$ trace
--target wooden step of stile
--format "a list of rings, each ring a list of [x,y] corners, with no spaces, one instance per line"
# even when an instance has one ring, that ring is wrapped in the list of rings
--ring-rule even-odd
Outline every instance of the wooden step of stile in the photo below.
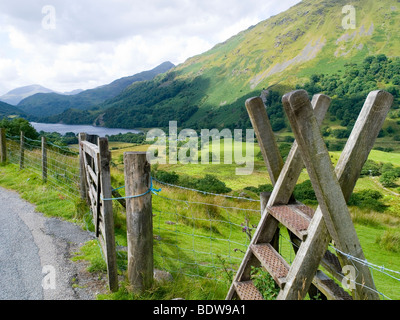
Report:
[[[234,284],[235,289],[238,296],[239,296],[240,300],[264,300],[263,297],[259,291],[255,286],[252,281],[240,282],[235,281]]]
[[[297,204],[293,205],[283,205],[268,207],[267,209],[269,214],[270,214],[286,227],[298,237],[301,241],[305,241],[307,234],[307,230],[309,226],[311,220],[314,213],[313,209],[310,208],[302,204]]]
[[[251,245],[251,249],[254,254],[261,263],[261,264],[269,273],[273,277],[275,281],[279,286],[281,288],[283,288],[286,282],[286,277],[288,273],[290,266],[280,255],[270,244],[259,244],[255,245]]]

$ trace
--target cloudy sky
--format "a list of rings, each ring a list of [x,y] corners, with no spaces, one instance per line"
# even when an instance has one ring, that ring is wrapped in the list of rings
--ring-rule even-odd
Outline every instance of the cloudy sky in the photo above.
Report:
[[[208,50],[218,43],[257,23],[281,12],[296,4],[300,0],[132,0],[16,0],[10,1],[0,0],[0,96],[17,87],[34,84],[39,84],[54,90],[62,92],[78,89],[87,89],[109,83],[116,79],[150,69],[165,61],[170,61],[176,64],[182,63],[188,58]]]

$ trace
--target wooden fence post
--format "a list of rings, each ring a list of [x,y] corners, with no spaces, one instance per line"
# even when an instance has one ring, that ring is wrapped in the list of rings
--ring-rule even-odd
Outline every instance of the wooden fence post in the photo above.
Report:
[[[80,195],[82,200],[87,200],[88,194],[87,196],[86,177],[86,173],[84,160],[83,153],[81,145],[81,142],[86,140],[86,133],[80,133],[79,136],[79,153],[80,173]]]
[[[108,200],[103,200],[101,206],[102,228],[102,233],[105,241],[105,247],[106,259],[108,270],[107,269],[110,290],[114,292],[118,291],[118,277],[116,255],[115,233],[114,229],[113,206],[112,201]],[[100,188],[102,199],[112,199],[110,165],[111,161],[111,154],[109,150],[108,139],[106,138],[98,138],[99,157],[100,183]]]
[[[21,131],[20,136],[20,169],[21,171],[24,167],[24,151],[25,143],[25,139],[24,135],[25,133]]]
[[[126,194],[128,196],[144,195],[134,198],[128,198],[126,204],[127,233],[128,249],[128,277],[134,291],[139,293],[151,287],[153,280],[153,270],[154,266],[153,257],[153,232],[152,209],[152,196],[150,191],[151,183],[151,166],[147,160],[145,152],[128,152],[124,154]]]
[[[7,159],[7,155],[6,140],[5,130],[6,129],[2,128],[0,130],[0,146],[1,160],[0,158],[1,163],[6,163]]]
[[[43,182],[47,182],[47,146],[46,137],[42,137],[42,174],[42,178]]]

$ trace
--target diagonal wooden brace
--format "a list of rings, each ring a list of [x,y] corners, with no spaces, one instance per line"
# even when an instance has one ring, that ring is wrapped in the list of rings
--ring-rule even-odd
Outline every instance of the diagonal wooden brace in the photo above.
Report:
[[[362,260],[365,258],[350,216],[346,203],[351,194],[364,164],[393,102],[393,96],[383,91],[374,91],[368,97],[350,138],[340,159],[335,173],[331,164],[328,152],[322,138],[306,92],[301,90],[287,94],[283,98],[283,104],[292,126],[293,131],[301,149],[301,153],[318,199],[319,206],[309,227],[309,236],[300,248],[287,277],[288,281],[279,295],[278,299],[303,299],[326,250],[330,239],[333,238],[338,249]],[[354,265],[358,271],[354,295],[355,299],[378,299],[371,273],[367,267],[341,256],[341,265]]]
[[[285,165],[282,167],[283,160],[280,155],[270,124],[264,105],[260,97],[246,100],[246,106],[252,123],[267,167],[272,181],[275,188],[270,200],[274,203],[288,203],[290,199],[297,181],[304,166],[296,142],[292,147]],[[250,274],[251,266],[259,266],[259,261],[254,256],[250,248],[252,244],[263,243],[270,243],[276,235],[279,223],[275,218],[264,211],[262,217],[255,234],[235,278],[235,281],[242,281],[250,279]],[[331,99],[325,95],[318,94],[313,97],[312,103],[319,122],[321,125],[329,107]],[[232,300],[235,291],[233,283],[225,299]],[[275,182],[280,180],[278,189]],[[289,174],[281,174],[282,171]]]
[[[283,205],[288,204],[293,193],[295,187],[304,165],[297,142],[295,141],[289,154],[285,164],[281,171],[271,196],[267,205],[268,208],[276,205]],[[261,222],[255,233],[256,243],[269,243],[279,223],[276,219],[269,215],[266,208],[263,215],[266,216]],[[314,107],[314,113],[319,125],[321,125],[330,105],[331,99],[325,95],[318,94],[314,96],[312,103]]]

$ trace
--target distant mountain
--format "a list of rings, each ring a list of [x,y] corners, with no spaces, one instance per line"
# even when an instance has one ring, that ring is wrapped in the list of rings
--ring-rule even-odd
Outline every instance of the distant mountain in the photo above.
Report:
[[[274,91],[283,94],[309,82],[312,75],[337,76],[329,82],[332,88],[342,87],[342,92],[337,91],[333,94],[345,99],[349,89],[354,89],[365,97],[364,88],[383,89],[393,84],[397,91],[400,86],[389,78],[396,74],[394,70],[389,70],[385,82],[377,76],[378,69],[384,66],[380,59],[364,60],[370,56],[384,54],[390,59],[400,57],[400,2],[396,0],[303,0],[286,11],[274,16],[247,29],[202,54],[192,57],[169,72],[146,83],[136,83],[117,96],[98,106],[102,110],[101,115],[102,124],[108,127],[122,127],[126,128],[145,127],[166,127],[169,120],[178,120],[181,127],[200,128],[221,128],[246,127],[250,125],[244,103],[247,98]],[[282,127],[284,114],[278,95],[275,114],[281,123],[275,127]],[[352,25],[352,17],[342,11],[350,4],[355,12],[355,24]],[[367,67],[371,69],[361,83],[355,84],[361,79],[360,75]],[[358,64],[357,70],[362,69],[358,75],[350,70],[353,64]],[[321,91],[327,86],[320,78]],[[394,67],[397,61],[386,65]],[[341,85],[346,82],[347,89]]]
[[[24,99],[30,96],[34,95],[38,93],[49,93],[53,92],[52,90],[39,85],[29,85],[31,86],[26,86],[18,88],[15,89],[2,96],[0,96],[0,101],[16,106],[17,105]]]
[[[0,101],[0,119],[4,117],[13,116],[23,116],[23,112],[16,107],[12,105]]]
[[[83,89],[77,89],[73,90],[69,92],[64,92],[61,94],[66,95],[75,95],[80,93],[84,91]]]
[[[74,95],[69,95],[54,93],[38,93],[23,100],[17,105],[21,110],[27,114],[35,117],[35,119],[41,119],[60,114],[69,109],[87,110],[105,101],[106,100],[114,97],[120,93],[127,87],[133,84],[133,83],[152,79],[157,75],[166,72],[175,66],[170,62],[165,62],[151,70],[142,72],[134,75],[116,80],[109,84],[98,87],[94,89],[86,90]]]

